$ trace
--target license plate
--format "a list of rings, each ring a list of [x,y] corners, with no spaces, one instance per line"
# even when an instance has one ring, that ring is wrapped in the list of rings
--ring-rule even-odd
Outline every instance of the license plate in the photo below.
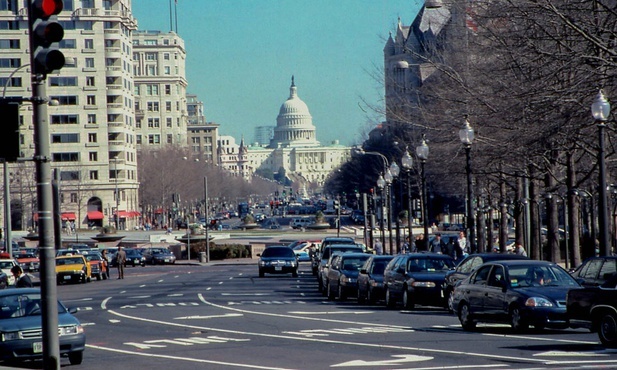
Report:
[[[65,276],[62,278],[65,280],[70,280],[72,277],[69,275]]]
[[[282,267],[280,266],[276,266],[275,269],[275,271],[282,271]]]
[[[170,260],[169,259],[165,259],[164,262],[169,262]]]
[[[33,345],[33,353],[42,353],[43,351],[43,347],[42,342],[34,342]]]

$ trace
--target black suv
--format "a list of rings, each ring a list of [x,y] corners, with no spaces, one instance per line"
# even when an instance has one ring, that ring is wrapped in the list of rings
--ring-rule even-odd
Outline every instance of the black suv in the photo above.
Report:
[[[318,257],[318,261],[319,261],[317,274],[318,286],[318,291],[325,293],[325,289],[327,277],[328,269],[328,262],[331,256],[335,252],[346,252],[363,253],[363,249],[355,244],[335,244],[333,245],[329,245],[322,249],[322,254]]]

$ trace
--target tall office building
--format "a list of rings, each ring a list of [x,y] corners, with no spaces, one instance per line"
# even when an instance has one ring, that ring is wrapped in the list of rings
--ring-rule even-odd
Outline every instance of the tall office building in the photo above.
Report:
[[[218,131],[219,125],[213,122],[207,122],[204,113],[204,103],[198,99],[196,95],[187,94],[187,109],[188,115],[187,119],[188,141],[193,157],[214,164],[219,163],[217,154],[218,150]]]
[[[131,12],[131,0],[64,0],[64,10],[57,16],[66,31],[60,47],[66,58],[66,64],[59,72],[47,75],[47,95],[59,104],[48,107],[50,136],[51,152],[52,168],[59,170],[61,182],[60,204],[64,220],[74,221],[80,227],[114,224],[117,216],[120,228],[131,227],[138,221],[139,209],[132,66],[132,35],[138,25]],[[0,0],[0,83],[8,96],[31,96],[26,0]],[[30,162],[11,166],[12,184],[11,197],[14,211],[12,217],[14,228],[27,228],[36,224],[34,167]],[[20,149],[24,158],[32,158],[34,154],[32,106],[25,102],[20,109]]]
[[[132,40],[133,50],[133,65],[136,123],[135,122],[137,148],[155,148],[167,145],[187,146],[187,113],[185,65],[186,55],[183,39],[173,32],[149,31],[134,31]]]

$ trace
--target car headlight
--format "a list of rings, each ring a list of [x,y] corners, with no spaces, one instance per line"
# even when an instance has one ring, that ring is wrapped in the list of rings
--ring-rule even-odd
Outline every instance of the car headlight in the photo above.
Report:
[[[530,307],[554,307],[553,303],[549,300],[545,298],[539,297],[530,297],[532,298],[528,298],[525,302],[525,306]]]
[[[2,333],[2,341],[6,341],[17,340],[21,339],[20,333],[18,332],[6,332]]]
[[[351,277],[343,276],[341,279],[341,283],[352,284],[356,282],[356,279]]]
[[[266,262],[265,261],[261,261],[260,259],[259,264],[261,266],[266,266]]]
[[[73,325],[71,326],[61,327],[59,333],[61,335],[71,335],[80,334],[84,332],[83,327],[80,325]]]
[[[413,287],[432,288],[436,286],[437,285],[433,282],[418,281],[414,281],[411,285]]]
[[[379,288],[383,287],[383,283],[381,282],[376,281],[372,280],[374,281],[370,281],[370,286],[375,287],[379,287]]]

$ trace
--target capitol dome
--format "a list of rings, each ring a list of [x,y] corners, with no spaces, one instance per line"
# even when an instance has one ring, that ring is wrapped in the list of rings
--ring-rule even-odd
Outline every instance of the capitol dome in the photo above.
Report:
[[[274,131],[274,136],[270,143],[270,147],[290,147],[313,146],[320,145],[316,138],[315,128],[312,123],[312,117],[306,104],[297,96],[297,88],[294,81],[294,77],[292,76],[289,98],[281,105],[277,119],[277,125]]]

